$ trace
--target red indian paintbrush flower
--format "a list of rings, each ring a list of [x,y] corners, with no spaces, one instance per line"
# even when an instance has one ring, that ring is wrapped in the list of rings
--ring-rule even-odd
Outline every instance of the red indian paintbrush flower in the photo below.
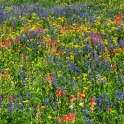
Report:
[[[7,48],[9,47],[9,42],[6,38],[4,41],[4,47]]]
[[[61,96],[65,97],[63,96],[66,96],[66,94],[67,93],[63,92],[62,91]]]
[[[93,111],[94,109],[95,102],[93,98],[91,98],[90,101],[90,110]]]
[[[72,104],[75,99],[75,97],[76,96],[72,95],[70,97],[70,103]]]
[[[4,72],[4,79],[7,79],[9,75],[8,71]]]
[[[42,122],[42,118],[41,119],[40,117],[39,122]]]
[[[53,87],[52,88],[52,84],[51,81],[52,83],[52,78],[49,72],[48,74],[47,72],[46,76],[46,80],[48,83],[50,88],[52,89]]]
[[[62,122],[68,122],[68,116],[66,115],[65,114],[62,118]]]
[[[77,95],[79,100],[82,100],[83,95],[81,94],[83,93],[78,92]]]
[[[39,114],[37,111],[36,116],[37,119],[39,115]]]
[[[47,82],[50,83],[51,83],[52,78],[50,74],[51,73],[47,73],[46,78]]]
[[[61,118],[59,117],[57,117],[57,121],[60,122],[61,122]]]
[[[75,122],[75,115],[72,113],[68,113],[67,116],[68,116],[68,120],[69,120],[73,122]]]
[[[110,112],[110,107],[108,106],[106,106],[106,111],[107,113]]]
[[[115,49],[113,50],[113,54],[118,53],[118,51],[119,50]]]
[[[112,63],[111,68],[111,70],[114,70],[114,63]]]
[[[117,25],[122,19],[122,15],[121,14],[117,14],[118,15],[115,15],[114,21]]]
[[[69,122],[67,121],[75,122],[75,114],[71,113],[67,113],[69,114],[64,115],[61,120],[63,121],[61,122]]]
[[[13,26],[10,26],[10,30],[12,31],[13,30]]]
[[[62,92],[61,88],[58,88],[56,92],[56,97],[60,96]]]
[[[90,100],[90,106],[93,106],[94,100],[92,97]]]

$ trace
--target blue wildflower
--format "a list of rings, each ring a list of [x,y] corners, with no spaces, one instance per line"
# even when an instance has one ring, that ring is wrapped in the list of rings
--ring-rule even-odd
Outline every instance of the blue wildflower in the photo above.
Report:
[[[88,115],[88,111],[83,109],[82,108],[82,113]]]
[[[9,99],[8,107],[8,111],[11,115],[12,111],[12,103]]]

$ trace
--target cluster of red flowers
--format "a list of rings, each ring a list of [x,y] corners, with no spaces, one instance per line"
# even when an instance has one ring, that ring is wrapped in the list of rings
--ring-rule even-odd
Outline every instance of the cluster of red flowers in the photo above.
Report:
[[[70,121],[74,123],[75,121],[75,114],[71,113],[69,113],[65,115],[61,118],[59,116],[57,119],[58,122],[62,122],[60,121],[65,122],[69,122]]]
[[[63,93],[61,88],[58,88],[56,92],[56,97],[61,96],[65,96],[66,94],[64,91]]]
[[[117,14],[114,19],[114,21],[117,25],[122,19],[122,15],[121,14]]]
[[[106,106],[106,112],[109,113],[110,111],[110,107],[108,106]]]
[[[99,41],[103,40],[102,39],[101,35],[100,35],[96,33],[95,33],[91,35],[90,38],[92,45],[94,45],[96,40]]]
[[[70,103],[72,104],[75,99],[75,96],[74,95],[70,95]]]

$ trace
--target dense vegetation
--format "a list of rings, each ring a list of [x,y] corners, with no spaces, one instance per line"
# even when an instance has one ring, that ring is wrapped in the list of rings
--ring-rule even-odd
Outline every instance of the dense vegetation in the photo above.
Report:
[[[48,124],[62,124],[66,123],[83,124],[124,124],[124,45],[124,4],[123,0],[112,0],[108,2],[108,0],[40,0],[0,0],[0,124],[37,124],[41,123]]]

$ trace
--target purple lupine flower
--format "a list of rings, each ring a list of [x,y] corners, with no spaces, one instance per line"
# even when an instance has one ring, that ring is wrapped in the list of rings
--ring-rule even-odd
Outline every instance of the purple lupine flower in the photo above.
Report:
[[[2,10],[0,10],[0,23],[2,23],[4,19],[4,14]]]
[[[0,94],[0,108],[2,108],[2,96]]]
[[[38,52],[37,51],[37,42],[35,40],[34,45],[34,53]]]
[[[124,78],[122,76],[121,81],[122,79],[122,84],[124,84]]]
[[[88,120],[88,124],[93,124],[92,121],[93,120]]]
[[[22,67],[19,72],[20,77],[23,81],[24,75],[23,77],[23,72]]]
[[[23,98],[20,93],[19,91],[18,93],[19,98],[20,96],[20,101],[23,105]]]
[[[80,75],[80,69],[77,69],[77,75]]]
[[[94,63],[94,59],[91,59],[91,63],[93,71],[95,68]]]
[[[118,100],[120,100],[121,93],[120,90],[116,90],[115,93]]]
[[[122,48],[124,47],[124,41],[122,40],[117,41],[119,42],[119,47]]]
[[[56,62],[56,68],[58,68],[58,62]]]
[[[49,103],[49,99],[47,98],[45,98],[45,104],[48,108]]]
[[[83,119],[84,123],[85,124],[87,124],[87,119],[85,115]]]
[[[74,49],[74,54],[75,56],[78,55],[79,51],[78,49]]]
[[[100,96],[100,100],[101,98],[103,100],[106,96],[107,95],[101,94]]]
[[[60,67],[63,71],[62,61],[60,61]]]
[[[66,87],[62,86],[61,87],[62,92],[65,92],[65,88]]]
[[[102,110],[102,99],[98,98],[95,99],[95,100],[98,105],[99,109]]]
[[[90,70],[90,65],[88,65],[87,68],[87,70]]]
[[[110,106],[110,101],[108,100],[106,100],[106,106]]]
[[[70,50],[66,50],[66,52],[70,58]]]
[[[124,90],[121,94],[121,99],[124,100]]]
[[[91,78],[91,73],[88,73],[88,77],[87,75],[89,81]]]
[[[53,100],[53,96],[54,95],[50,94],[50,100]]]
[[[56,76],[55,74],[52,74],[52,82],[54,85],[57,81]]]
[[[58,105],[57,102],[53,102],[53,106],[54,112],[56,110]]]
[[[18,111],[18,104],[17,99],[14,103],[14,108],[17,113]]]
[[[15,102],[14,103],[14,108],[16,111],[17,113],[18,111],[18,104],[16,96],[16,95],[15,93],[13,97]]]
[[[11,115],[12,111],[12,103],[9,99],[9,103],[7,104],[8,106],[8,111]]]
[[[64,76],[63,74],[62,77],[61,76],[63,83],[65,81]]]
[[[88,111],[83,109],[82,108],[82,113],[88,115]]]
[[[56,35],[52,35],[52,39],[51,37],[52,40],[56,40]],[[55,29],[53,28],[52,28],[53,30]]]

